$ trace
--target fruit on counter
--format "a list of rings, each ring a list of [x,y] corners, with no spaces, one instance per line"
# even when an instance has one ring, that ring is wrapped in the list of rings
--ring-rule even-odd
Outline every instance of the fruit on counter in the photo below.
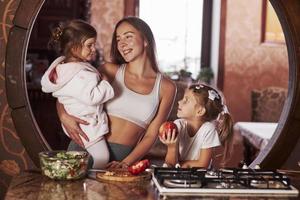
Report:
[[[161,125],[159,129],[159,133],[160,137],[164,137],[162,136],[169,131],[170,130],[171,130],[171,134],[175,128],[176,132],[175,130],[175,137],[176,137],[178,133],[178,129],[175,123],[171,121],[167,121],[165,122]]]
[[[139,161],[136,163],[128,167],[128,170],[131,174],[136,175],[137,175],[145,171],[145,169],[149,167],[150,165],[150,163],[148,159],[144,159],[144,160]]]

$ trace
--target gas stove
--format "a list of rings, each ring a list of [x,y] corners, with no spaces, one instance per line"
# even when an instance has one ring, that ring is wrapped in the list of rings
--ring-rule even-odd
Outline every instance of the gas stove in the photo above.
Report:
[[[158,190],[160,195],[169,196],[189,195],[196,196],[252,196],[289,196],[294,197],[298,196],[298,190],[290,184],[289,178],[282,174],[274,170],[250,169],[241,169],[231,168],[215,170],[209,170],[201,168],[163,168],[159,167],[154,169],[152,180]]]

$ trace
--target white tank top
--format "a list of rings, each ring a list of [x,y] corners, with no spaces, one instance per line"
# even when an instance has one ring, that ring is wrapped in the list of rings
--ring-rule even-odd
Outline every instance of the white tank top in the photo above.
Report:
[[[118,117],[129,121],[134,123],[143,128],[147,127],[154,117],[158,109],[159,103],[159,96],[161,77],[162,75],[159,73],[157,74],[155,83],[153,88],[150,93],[145,95],[137,93],[131,90],[125,86],[124,78],[126,65],[125,64],[120,66],[115,76],[115,80],[113,81],[112,86],[114,89],[115,94],[114,98],[106,103],[106,110],[109,115]]]

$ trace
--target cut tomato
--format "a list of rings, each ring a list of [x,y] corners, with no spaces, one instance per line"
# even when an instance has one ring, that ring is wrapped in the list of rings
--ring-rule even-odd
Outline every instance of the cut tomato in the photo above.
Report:
[[[143,170],[144,172],[146,168],[150,166],[150,163],[148,159],[144,159],[146,160],[142,160],[128,167],[128,170],[131,174],[136,175],[137,175],[143,172]]]

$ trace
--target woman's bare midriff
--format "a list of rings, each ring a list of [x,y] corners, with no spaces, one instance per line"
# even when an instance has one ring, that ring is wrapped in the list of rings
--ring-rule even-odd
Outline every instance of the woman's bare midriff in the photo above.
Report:
[[[110,131],[106,136],[107,140],[112,143],[122,144],[124,145],[131,146],[135,146],[141,137],[145,129],[131,122],[124,119],[112,116],[109,116]]]

